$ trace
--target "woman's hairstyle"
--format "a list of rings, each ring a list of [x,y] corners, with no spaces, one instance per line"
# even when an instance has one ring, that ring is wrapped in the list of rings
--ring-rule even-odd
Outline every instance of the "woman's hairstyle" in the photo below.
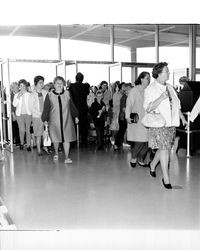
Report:
[[[44,77],[39,75],[37,76],[35,76],[34,81],[34,82],[35,87],[40,80],[44,81]]]
[[[121,90],[123,85],[125,85],[125,82],[121,82],[118,86],[118,91],[120,91]]]
[[[18,86],[18,82],[13,82],[10,84],[10,88],[11,90],[16,86]]]
[[[55,85],[56,81],[61,80],[65,86],[65,81],[63,77],[59,76],[56,76],[53,81],[53,85],[54,83]]]
[[[108,89],[108,82],[104,81],[103,80],[100,84],[99,89],[101,89],[103,84],[106,84]]]
[[[180,84],[181,83],[184,83],[190,80],[189,79],[187,76],[181,76],[179,79]]]
[[[152,72],[152,77],[156,79],[158,78],[158,76],[162,71],[165,66],[168,66],[168,63],[164,62],[159,62],[161,63],[156,63],[158,64],[154,65]]]
[[[141,72],[140,74],[137,78],[134,83],[136,84],[134,85],[141,85],[142,84],[141,79],[145,78],[147,74],[148,75],[150,76],[150,73],[145,71]]]
[[[27,86],[27,81],[24,79],[20,79],[18,82],[18,86],[20,86],[20,84],[25,84],[23,85]]]
[[[102,96],[102,91],[101,90],[97,90],[96,95],[101,94]]]

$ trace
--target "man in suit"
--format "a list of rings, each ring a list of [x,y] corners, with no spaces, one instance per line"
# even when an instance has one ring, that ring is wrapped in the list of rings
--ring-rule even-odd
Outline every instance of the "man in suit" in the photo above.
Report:
[[[182,90],[186,91],[184,90],[190,90],[190,88],[188,84],[187,85],[187,81],[189,81],[189,78],[187,76],[183,76],[179,78],[180,90],[181,91]]]
[[[88,111],[87,100],[87,96],[89,93],[90,85],[87,83],[83,83],[84,76],[82,73],[78,72],[76,76],[76,82],[72,84],[70,84],[69,90],[71,94],[72,99],[79,113],[79,128],[81,144],[83,147],[87,146],[88,128]]]

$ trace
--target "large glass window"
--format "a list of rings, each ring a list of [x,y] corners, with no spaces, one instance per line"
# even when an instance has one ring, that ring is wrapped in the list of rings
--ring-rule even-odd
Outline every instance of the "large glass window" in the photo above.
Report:
[[[25,37],[20,37],[13,36],[9,37],[1,37],[0,42],[0,58],[22,59],[57,60],[58,58],[58,42],[56,38],[47,38]],[[73,60],[96,61],[111,61],[111,50],[110,45],[101,44],[88,42],[62,39],[61,47],[62,51],[62,60]],[[53,80],[55,73],[55,65],[31,63],[11,63],[11,81],[17,81],[22,78],[24,78],[32,83],[34,76],[38,74],[43,75],[48,82]],[[79,65],[79,71],[82,71],[85,76],[85,81],[96,85],[103,80],[108,80],[108,66],[95,64],[96,65],[89,65],[85,64],[83,65]],[[119,47],[115,46],[115,61],[123,61],[130,62],[130,50],[125,47]],[[66,73],[66,77],[72,81],[75,79],[75,68],[67,66]],[[125,79],[130,78],[127,75]]]
[[[183,47],[160,47],[159,52],[160,61],[164,61],[168,63],[170,65],[168,65],[171,75],[170,73],[170,77],[169,82],[173,83],[173,71],[181,68],[185,68],[189,67],[189,48]],[[140,62],[150,62],[155,63],[155,48],[138,48],[137,51],[137,61]],[[175,85],[177,84],[175,83],[174,83]]]

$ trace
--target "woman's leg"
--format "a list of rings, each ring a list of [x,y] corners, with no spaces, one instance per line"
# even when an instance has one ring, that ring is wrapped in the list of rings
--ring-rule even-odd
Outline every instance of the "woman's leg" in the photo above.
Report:
[[[155,169],[160,160],[160,150],[157,150],[155,154],[153,159],[150,164],[151,171],[155,171]]]
[[[55,155],[58,155],[58,149],[59,143],[55,142],[52,144],[54,145]]]
[[[143,142],[133,142],[133,148],[131,154],[132,152],[132,157],[131,162],[136,162],[139,154],[141,150],[143,147]]]
[[[124,135],[126,131],[127,126],[127,122],[123,120],[119,120],[119,130],[116,135],[115,144],[118,148],[119,147],[121,146],[123,141]]]
[[[41,136],[36,136],[36,141],[37,151],[40,155],[41,153]]]
[[[65,155],[65,159],[68,159],[69,157],[70,143],[68,142],[64,142],[63,144]]]
[[[30,147],[31,141],[30,127],[31,123],[31,115],[25,115],[25,123],[26,131],[26,135],[27,149]]]
[[[24,143],[25,128],[25,122],[24,117],[22,114],[21,116],[17,116],[17,120],[19,131],[20,143],[21,147]]]
[[[148,142],[141,142],[141,146],[137,157],[138,162],[139,162],[145,165],[145,158],[149,149],[148,146]]]
[[[159,150],[160,156],[160,160],[162,172],[163,173],[163,177],[165,184],[169,184],[170,182],[169,171],[168,167],[169,161],[169,151],[166,149],[161,149]]]

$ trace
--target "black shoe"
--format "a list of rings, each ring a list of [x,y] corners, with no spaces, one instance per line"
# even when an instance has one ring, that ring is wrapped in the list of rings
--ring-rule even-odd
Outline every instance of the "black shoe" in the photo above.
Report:
[[[99,146],[98,145],[97,150],[103,150],[103,146]]]
[[[155,178],[156,178],[156,174],[155,169],[153,172],[151,169],[151,164],[149,162],[150,174],[151,176]]]
[[[165,184],[164,179],[162,177],[162,182],[165,188],[168,189],[172,189],[172,185],[169,183],[170,184]]]
[[[31,147],[29,147],[31,146],[27,147],[27,151],[31,151]]]
[[[134,168],[135,168],[137,163],[135,162],[136,163],[130,162],[131,167]]]
[[[22,145],[20,145],[20,150],[23,150],[24,146]]]
[[[113,146],[113,150],[116,152],[119,148],[114,144]]]

